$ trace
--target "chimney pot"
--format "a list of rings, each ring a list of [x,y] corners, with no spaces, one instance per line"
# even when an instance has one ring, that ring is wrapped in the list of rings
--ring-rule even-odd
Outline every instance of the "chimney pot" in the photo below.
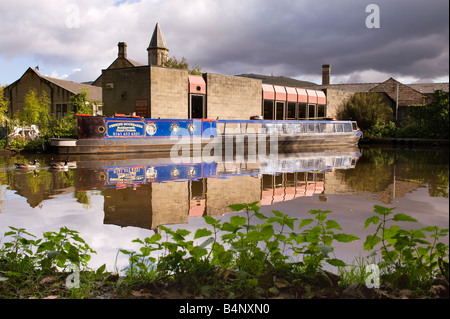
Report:
[[[127,44],[124,42],[119,42],[118,45],[118,58],[127,58]]]
[[[329,64],[325,64],[323,65],[322,66],[322,85],[329,85],[330,83],[331,66]]]

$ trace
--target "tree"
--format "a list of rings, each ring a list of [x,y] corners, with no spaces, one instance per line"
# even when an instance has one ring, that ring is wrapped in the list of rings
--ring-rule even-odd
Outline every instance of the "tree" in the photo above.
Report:
[[[50,111],[50,107],[51,103],[46,92],[43,90],[39,96],[38,93],[35,89],[30,89],[25,98],[24,103],[24,107],[23,111],[16,113],[15,117],[20,120],[24,122],[28,125],[38,125],[40,129],[44,129],[48,127],[48,118],[47,116]]]
[[[7,113],[9,101],[5,94],[5,87],[0,86],[0,120],[1,120],[5,117],[6,111]]]
[[[390,133],[395,127],[393,120],[393,111],[391,107],[385,103],[380,95],[374,92],[364,92],[362,93],[355,93],[352,98],[348,101],[340,111],[338,111],[337,118],[342,119],[351,119],[357,121],[359,127],[369,135],[385,135]]]
[[[189,74],[194,75],[201,75],[202,73],[200,66],[194,66],[190,68],[188,63],[185,57],[182,57],[180,61],[174,56],[171,56],[164,64],[165,67],[180,69],[184,69],[189,71]]]
[[[440,90],[436,90],[433,95],[432,102],[427,105],[417,105],[411,106],[408,118],[408,123],[400,132],[403,137],[421,137],[425,138],[448,139],[449,137],[449,92]]]
[[[89,100],[89,93],[88,89],[83,89],[81,92],[70,97],[70,102],[72,106],[74,114],[84,114],[91,115],[93,114],[92,105],[91,107],[92,102],[90,101]]]

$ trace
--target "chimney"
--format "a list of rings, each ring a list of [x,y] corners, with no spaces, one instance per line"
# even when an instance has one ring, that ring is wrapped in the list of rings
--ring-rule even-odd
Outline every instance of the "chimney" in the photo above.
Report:
[[[124,42],[119,42],[118,45],[118,58],[127,58],[127,51],[126,53],[127,44]]]
[[[322,85],[328,85],[330,84],[330,80],[331,66],[329,64],[326,64],[322,65]]]

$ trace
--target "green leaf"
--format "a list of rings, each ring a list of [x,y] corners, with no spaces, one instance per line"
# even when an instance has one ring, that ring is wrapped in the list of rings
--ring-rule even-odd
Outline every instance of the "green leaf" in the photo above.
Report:
[[[339,259],[335,259],[335,258],[333,259],[326,259],[326,262],[331,265],[334,266],[339,267],[343,267],[347,266],[346,263]]]
[[[333,237],[336,240],[340,242],[350,242],[360,239],[356,236],[351,234],[339,233],[341,234],[334,234]]]
[[[238,212],[242,211],[248,207],[248,205],[244,204],[233,204],[228,206],[231,210]]]
[[[145,238],[145,243],[149,244],[153,244],[157,242],[162,238],[161,234],[157,233],[154,234],[154,235],[149,238]]]
[[[233,226],[241,226],[245,224],[246,223],[246,219],[245,217],[237,216],[232,216],[230,219],[230,224]]]
[[[219,221],[214,218],[213,217],[204,215],[203,217],[206,223],[212,225],[218,225],[220,221]]]
[[[404,221],[413,222],[417,222],[417,220],[411,217],[410,216],[403,213],[397,213],[399,214],[395,214],[393,218],[394,221]]]
[[[379,217],[377,216],[373,216],[366,219],[366,220],[364,224],[364,229],[367,228],[372,222],[374,225],[378,224],[379,220]]]
[[[374,235],[369,235],[366,237],[366,241],[364,243],[364,249],[367,250],[372,250],[381,240],[382,239],[378,236]]]
[[[207,238],[201,245],[199,245],[200,250],[201,249],[204,249],[205,248],[209,245],[215,242],[215,239],[212,237]]]
[[[378,205],[374,205],[374,212],[380,215],[382,215],[386,216],[390,215],[395,208],[389,208],[382,206]]]
[[[197,229],[196,233],[195,231],[194,239],[196,239],[207,236],[209,236],[213,233],[211,231],[205,228],[201,228],[203,229]]]
[[[326,223],[326,229],[336,229],[340,230],[342,229],[340,225],[336,221],[332,220],[327,220]]]
[[[106,268],[106,264],[104,264],[98,268],[96,272],[97,275],[103,274]]]
[[[301,229],[303,227],[308,225],[312,223],[313,221],[313,219],[304,219],[300,222],[299,229]]]

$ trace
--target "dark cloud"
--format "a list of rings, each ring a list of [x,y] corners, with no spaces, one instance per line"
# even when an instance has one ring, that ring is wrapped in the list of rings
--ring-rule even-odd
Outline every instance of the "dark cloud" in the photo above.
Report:
[[[321,65],[327,63],[332,64],[332,80],[369,82],[376,78],[393,76],[416,80],[448,77],[449,25],[449,2],[441,0],[346,0],[342,1],[284,0],[182,0],[119,1],[115,0],[81,0],[77,2],[80,15],[80,28],[67,28],[68,7],[73,1],[48,0],[44,2],[28,0],[18,0],[7,4],[0,4],[0,23],[2,38],[0,50],[0,61],[13,57],[26,56],[45,65],[49,70],[68,69],[81,69],[68,78],[79,81],[94,80],[113,60],[117,54],[117,43],[122,40],[128,43],[128,57],[143,63],[147,62],[147,47],[156,22],[160,24],[170,50],[170,55],[187,58],[190,63],[201,66],[204,71],[226,74],[257,73],[296,77],[302,79],[320,79]],[[372,3],[377,4],[380,10],[380,29],[370,29],[366,27],[366,6]]]

